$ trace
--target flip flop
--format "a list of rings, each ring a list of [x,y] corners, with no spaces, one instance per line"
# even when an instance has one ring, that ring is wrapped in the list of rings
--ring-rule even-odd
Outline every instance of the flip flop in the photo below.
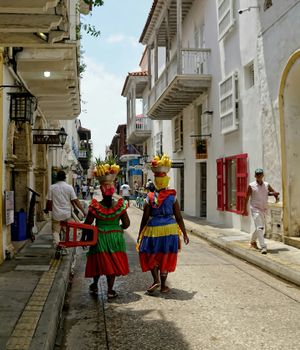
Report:
[[[107,297],[108,299],[112,299],[118,297],[118,293],[117,292],[113,290],[111,293],[107,293]]]
[[[92,293],[97,294],[98,293],[98,289],[97,284],[93,283],[89,286],[89,290],[91,294]]]
[[[160,287],[160,283],[155,283],[151,285],[147,290],[148,293],[153,293],[156,289]]]
[[[166,293],[170,292],[170,288],[166,286],[165,289],[159,291],[162,293]]]

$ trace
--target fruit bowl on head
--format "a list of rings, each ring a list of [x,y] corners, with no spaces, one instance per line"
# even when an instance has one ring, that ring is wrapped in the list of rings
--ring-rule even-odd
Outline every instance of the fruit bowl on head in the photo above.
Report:
[[[116,173],[114,174],[109,174],[101,176],[97,176],[96,179],[100,182],[98,183],[103,183],[105,182],[110,183],[114,182],[114,181],[116,178],[117,174]]]
[[[151,170],[155,173],[168,173],[171,167],[167,166],[157,166],[155,167],[151,167]]]

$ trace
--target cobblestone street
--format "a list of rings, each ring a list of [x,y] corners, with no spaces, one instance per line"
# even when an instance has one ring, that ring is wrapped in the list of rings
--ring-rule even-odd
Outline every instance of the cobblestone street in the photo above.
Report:
[[[171,293],[164,295],[157,291],[151,296],[144,291],[151,283],[150,273],[142,273],[138,263],[138,256],[135,250],[135,241],[142,213],[139,209],[132,206],[128,211],[132,223],[126,233],[127,249],[131,271],[128,276],[118,278],[115,285],[120,297],[109,303],[106,298],[106,283],[103,276],[100,281],[101,291],[95,298],[89,294],[88,289],[91,279],[84,279],[85,251],[79,248],[77,254],[77,264],[66,301],[64,315],[57,341],[57,349],[204,349],[285,349],[290,350],[299,348],[300,335],[298,331],[298,317],[300,310],[300,292],[298,287],[278,279],[212,246],[198,237],[191,236],[190,246],[184,246],[179,256],[177,270],[168,277]]]

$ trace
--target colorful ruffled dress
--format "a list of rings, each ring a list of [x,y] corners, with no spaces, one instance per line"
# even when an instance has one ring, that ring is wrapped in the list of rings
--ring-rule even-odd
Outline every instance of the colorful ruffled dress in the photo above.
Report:
[[[161,272],[174,272],[176,267],[178,251],[180,247],[180,239],[181,231],[174,217],[173,206],[176,199],[176,190],[162,190],[159,192],[149,193],[146,200],[151,209],[149,221],[141,233],[138,246],[140,265],[143,272],[149,271],[157,266]]]
[[[128,258],[127,258],[125,242],[123,230],[120,225],[120,217],[127,209],[127,205],[121,197],[111,208],[107,208],[95,199],[92,200],[88,210],[96,219],[96,225],[98,228],[98,238],[96,246],[91,246],[87,255],[87,259],[85,275],[87,277],[93,277],[101,275],[127,275],[129,272]]]

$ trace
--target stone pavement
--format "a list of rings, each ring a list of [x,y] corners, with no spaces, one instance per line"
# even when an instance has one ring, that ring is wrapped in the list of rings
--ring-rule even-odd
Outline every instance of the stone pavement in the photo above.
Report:
[[[60,320],[64,299],[68,286],[69,278],[74,250],[70,249],[68,255],[62,257],[58,260],[54,260],[54,250],[51,245],[52,240],[50,223],[48,222],[37,235],[34,243],[29,242],[20,250],[15,259],[5,262],[0,267],[0,349],[12,350],[17,349],[24,349],[36,350],[53,349],[55,341],[57,328]],[[276,241],[267,240],[268,254],[264,255],[248,246],[250,235],[236,230],[217,227],[197,218],[185,216],[185,224],[190,233],[201,237],[215,245],[290,282],[300,286],[300,250]],[[131,206],[128,213],[133,210],[142,213],[138,208]]]
[[[54,258],[55,251],[52,247],[51,223],[49,221],[36,236],[36,240],[33,243],[28,241],[20,250],[14,259],[4,262],[0,267],[0,318],[1,322],[0,333],[0,350],[5,349],[9,350],[16,349],[53,349],[55,340],[57,328],[59,321],[64,300],[68,285],[72,259],[74,253],[74,249],[69,249],[69,254],[58,260]]]

